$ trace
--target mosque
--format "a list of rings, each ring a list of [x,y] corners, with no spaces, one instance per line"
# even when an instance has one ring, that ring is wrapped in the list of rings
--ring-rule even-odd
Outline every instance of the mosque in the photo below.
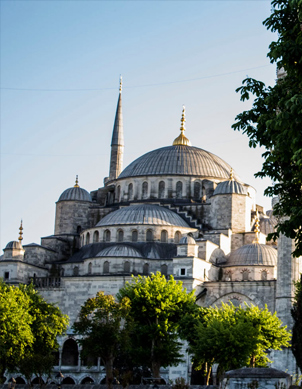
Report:
[[[176,280],[181,280],[188,291],[195,290],[197,304],[203,306],[217,305],[230,301],[236,306],[245,302],[264,308],[265,303],[271,312],[277,311],[279,318],[290,328],[292,324],[290,312],[293,295],[293,280],[297,280],[302,269],[301,259],[292,258],[293,242],[288,238],[280,237],[278,243],[266,241],[266,235],[274,230],[275,221],[271,211],[264,213],[263,207],[257,204],[255,189],[241,180],[229,164],[214,154],[192,145],[185,135],[185,109],[183,108],[179,135],[172,144],[146,153],[123,169],[124,139],[123,134],[122,89],[121,83],[112,137],[109,176],[104,179],[104,186],[89,193],[79,186],[78,177],[74,186],[65,190],[57,199],[54,235],[41,237],[41,244],[22,245],[22,223],[19,240],[8,242],[0,259],[0,276],[9,284],[29,283],[31,279],[45,299],[59,305],[63,313],[69,315],[71,324],[76,320],[82,304],[99,290],[115,295],[126,281],[131,281],[131,275],[147,275],[159,271],[166,276],[173,275]],[[64,384],[100,383],[105,374],[99,359],[88,369],[86,361],[81,359],[81,351],[70,328],[65,337],[59,339],[60,346],[55,369],[64,373]],[[295,362],[289,349],[271,355],[274,367],[295,372]],[[189,363],[185,363],[161,371],[163,379],[190,378]]]

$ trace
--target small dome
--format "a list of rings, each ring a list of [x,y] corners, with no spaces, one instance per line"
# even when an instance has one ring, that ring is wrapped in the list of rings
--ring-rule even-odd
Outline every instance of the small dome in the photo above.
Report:
[[[225,181],[218,184],[213,194],[213,195],[224,194],[239,194],[246,195],[247,193],[245,188],[242,184],[237,181],[233,180],[227,180],[229,181]]]
[[[131,257],[142,258],[142,256],[138,250],[130,246],[124,245],[115,245],[117,246],[113,246],[105,248],[99,252],[96,256],[99,257]]]
[[[188,228],[190,228],[188,224],[176,213],[168,209],[161,206],[148,204],[136,204],[126,207],[122,208],[107,215],[97,223],[97,227],[103,226],[136,224],[149,225],[174,226],[178,226]]]
[[[277,250],[271,246],[266,245],[264,244],[254,243],[252,244],[245,245],[234,251],[230,253],[227,257],[227,261],[226,266],[251,266],[255,265],[266,266],[277,266]]]
[[[188,235],[183,237],[180,240],[180,244],[196,244],[196,242],[194,238],[192,236]]]
[[[90,194],[85,189],[78,187],[73,187],[66,189],[60,196],[58,201],[82,201],[91,202],[92,200]]]
[[[6,245],[5,249],[21,249],[23,248],[21,243],[18,241],[11,241]]]

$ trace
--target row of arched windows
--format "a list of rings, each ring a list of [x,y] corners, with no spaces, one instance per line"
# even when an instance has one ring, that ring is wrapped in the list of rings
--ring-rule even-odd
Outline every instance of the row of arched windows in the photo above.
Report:
[[[196,181],[195,180],[193,190],[193,198],[200,199],[202,195],[201,191],[202,187],[200,182]],[[158,184],[158,198],[162,199],[166,197],[166,185],[165,181],[160,181]],[[145,180],[142,184],[141,189],[142,199],[147,199],[149,196],[149,183]],[[181,199],[183,196],[183,181],[177,181],[175,186],[176,194],[176,198]],[[128,184],[128,200],[133,200],[134,193],[133,190],[133,183]],[[121,187],[119,184],[116,188],[116,201],[121,201]]]
[[[242,276],[242,281],[248,281],[249,279],[249,277],[250,271],[245,269],[241,272]],[[266,281],[268,276],[268,272],[267,270],[263,270],[262,272],[261,270],[261,279],[262,281]],[[231,271],[230,271],[226,273],[225,277],[225,281],[232,281],[232,275]]]
[[[103,264],[103,273],[105,274],[110,272],[110,265],[109,261],[105,261]],[[124,264],[124,269],[122,270],[126,273],[130,273],[131,269],[130,262],[126,261]],[[143,274],[148,276],[149,272],[149,265],[150,264],[146,263],[143,266]],[[161,265],[161,274],[166,275],[167,275],[168,268],[166,264],[162,264],[164,265]],[[76,266],[73,269],[73,276],[78,276],[79,274],[79,268],[80,267]],[[88,274],[92,274],[92,263],[91,261],[88,265]]]
[[[167,243],[168,241],[168,233],[165,229],[161,231],[160,241],[163,243]],[[149,241],[154,241],[154,233],[152,229],[148,229],[146,232],[146,241],[151,242]],[[117,242],[123,242],[124,240],[124,232],[122,229],[118,229],[116,238]],[[106,242],[110,242],[111,240],[111,231],[107,229],[107,230],[104,231],[103,236],[103,241]],[[87,245],[91,243],[90,233],[88,231],[87,233],[85,239],[83,234],[82,241],[82,245],[86,244]],[[137,242],[138,240],[138,231],[134,229],[131,233],[131,241],[133,242]],[[176,231],[174,235],[174,243],[180,243],[181,233],[180,231]],[[93,234],[93,243],[95,243],[99,242],[99,231],[95,231]]]

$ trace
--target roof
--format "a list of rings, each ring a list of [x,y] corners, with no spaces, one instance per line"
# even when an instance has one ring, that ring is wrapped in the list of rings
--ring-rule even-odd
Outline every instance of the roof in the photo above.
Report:
[[[188,235],[183,237],[180,240],[180,244],[194,244],[195,246],[196,242],[195,239],[192,237]]]
[[[84,201],[91,202],[92,200],[90,195],[85,189],[78,187],[73,187],[66,189],[60,196],[58,201]]]
[[[107,247],[101,250],[96,256],[99,257],[133,257],[142,258],[142,256],[138,250],[133,247],[126,245],[122,244],[124,245],[117,245],[109,247]]]
[[[270,266],[277,266],[277,250],[271,246],[270,246],[264,244],[254,243],[251,244],[245,245],[234,251],[229,254],[227,258],[226,266],[251,266],[255,265]]]
[[[191,227],[176,213],[168,209],[158,205],[146,204],[137,204],[124,207],[107,215],[97,223],[98,228],[103,226],[136,224],[149,225],[174,226],[189,228]]]
[[[213,195],[224,194],[239,194],[246,195],[247,193],[246,189],[245,188],[240,182],[233,180],[226,180],[228,181],[224,181],[218,184],[213,194]]]
[[[145,154],[134,161],[123,170],[119,177],[121,178],[150,175],[185,175],[196,176],[206,178],[215,178],[221,180],[228,179],[231,172],[231,166],[217,156],[205,150],[195,147],[183,145],[176,145],[174,146],[169,146],[157,149]],[[235,172],[234,174],[235,179],[239,179]]]
[[[5,249],[21,249],[23,248],[21,243],[18,241],[11,241],[6,245]]]

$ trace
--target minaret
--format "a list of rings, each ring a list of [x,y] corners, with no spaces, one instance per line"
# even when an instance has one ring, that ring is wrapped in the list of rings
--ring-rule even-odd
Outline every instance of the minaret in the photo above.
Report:
[[[122,103],[122,76],[120,79],[119,95],[116,112],[111,144],[110,170],[109,171],[109,180],[113,180],[117,178],[120,174],[122,172],[123,164],[124,139],[123,130],[123,126]]]

